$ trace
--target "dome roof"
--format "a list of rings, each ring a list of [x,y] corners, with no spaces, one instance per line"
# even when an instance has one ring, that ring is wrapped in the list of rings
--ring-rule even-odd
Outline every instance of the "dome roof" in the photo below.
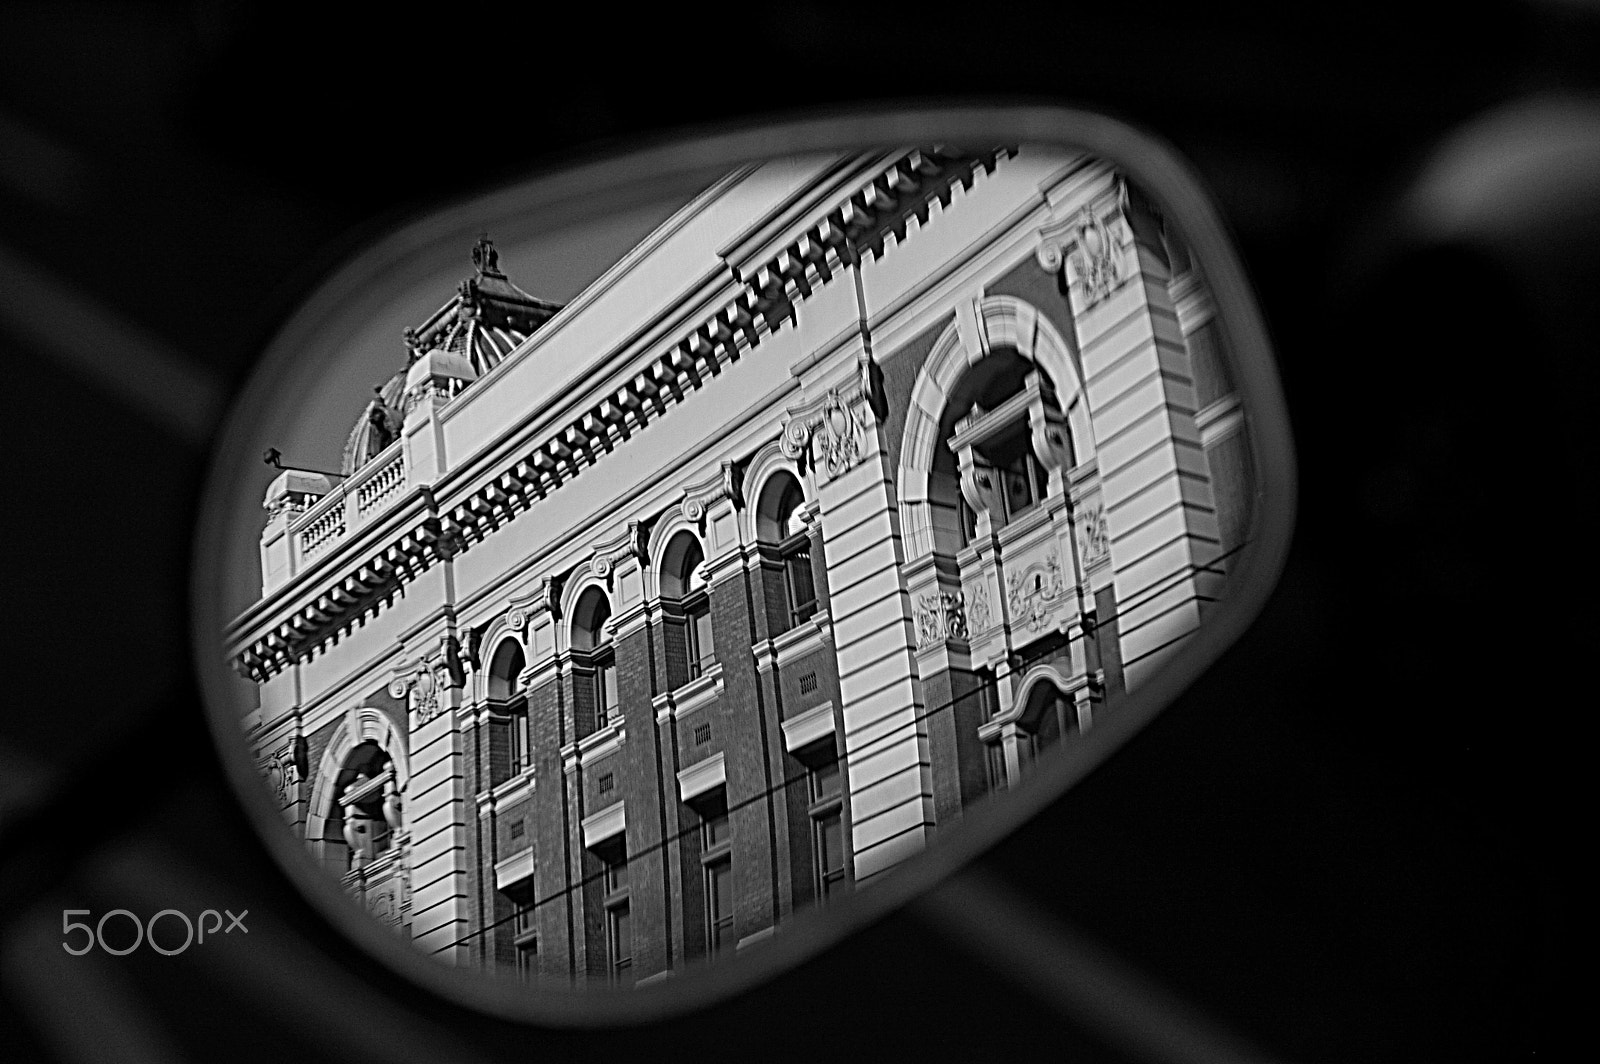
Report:
[[[407,365],[378,388],[349,435],[343,456],[342,471],[349,476],[400,436],[408,369],[424,357],[444,353],[461,359],[460,372],[449,374],[468,381],[483,375],[505,358],[512,350],[561,309],[560,305],[536,298],[513,284],[499,268],[497,248],[484,234],[471,249],[475,275],[460,282],[456,295],[421,325],[404,331],[409,354]],[[432,358],[439,365],[450,365],[456,358]]]
[[[407,371],[403,369],[394,374],[383,386],[375,389],[375,396],[366,406],[347,439],[342,458],[341,472],[347,476],[355,472],[369,460],[398,439],[402,423],[402,407]]]
[[[477,274],[460,282],[456,296],[420,326],[406,331],[406,340],[414,359],[424,352],[443,350],[466,357],[479,377],[490,370],[561,308],[558,304],[540,300],[514,285],[498,267],[498,251],[485,235],[473,247],[472,258]]]

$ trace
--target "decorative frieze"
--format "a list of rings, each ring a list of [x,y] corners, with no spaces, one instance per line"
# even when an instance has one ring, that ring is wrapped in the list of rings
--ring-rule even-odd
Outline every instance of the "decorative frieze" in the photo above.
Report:
[[[932,592],[918,597],[915,609],[917,632],[917,645],[919,650],[935,645],[947,639],[964,640],[968,638],[968,626],[962,593]]]
[[[1103,506],[1097,502],[1077,521],[1077,532],[1080,557],[1085,568],[1099,564],[1107,560],[1110,552],[1108,528]]]
[[[979,580],[972,592],[968,612],[971,633],[979,633],[986,631],[992,627],[992,612],[987,585],[980,574]]]
[[[1042,562],[1035,561],[1019,571],[1009,573],[1007,579],[1008,603],[1012,622],[1034,632],[1043,628],[1054,606],[1067,592],[1067,586],[1057,554],[1053,550],[1045,555]]]

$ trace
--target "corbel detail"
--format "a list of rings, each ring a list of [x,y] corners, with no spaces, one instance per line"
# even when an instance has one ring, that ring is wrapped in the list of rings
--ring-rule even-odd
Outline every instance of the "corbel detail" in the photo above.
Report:
[[[723,460],[718,471],[706,479],[686,487],[681,505],[684,518],[691,522],[700,522],[712,506],[724,498],[730,500],[736,509],[742,509],[744,505],[742,493],[743,470],[731,460]]]
[[[591,573],[599,579],[608,579],[616,566],[631,557],[642,564],[647,559],[644,530],[640,520],[630,520],[625,530],[611,539],[595,545],[590,560]]]

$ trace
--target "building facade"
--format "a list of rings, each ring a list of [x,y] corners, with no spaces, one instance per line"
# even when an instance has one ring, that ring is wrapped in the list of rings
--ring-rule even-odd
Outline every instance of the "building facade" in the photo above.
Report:
[[[262,599],[230,627],[230,655],[260,693],[247,729],[286,817],[310,851],[375,913],[443,960],[583,983],[636,983],[732,954],[778,931],[787,915],[868,884],[1089,727],[1198,629],[1249,529],[1252,461],[1210,299],[1177,234],[1111,165],[1079,153],[1025,146],[976,151],[935,148],[772,160],[730,173],[678,212],[565,308],[537,299],[506,278],[487,239],[455,296],[408,335],[405,365],[381,387],[351,433],[342,477],[285,469],[267,490]]]

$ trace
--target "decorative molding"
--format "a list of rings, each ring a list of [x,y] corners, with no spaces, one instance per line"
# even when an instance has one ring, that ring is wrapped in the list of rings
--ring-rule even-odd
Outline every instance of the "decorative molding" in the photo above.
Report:
[[[681,506],[684,518],[692,523],[701,521],[711,506],[725,498],[731,500],[736,509],[742,509],[744,505],[742,493],[743,469],[730,460],[720,462],[719,470],[708,479],[686,486]]]
[[[514,596],[510,600],[510,607],[506,614],[506,626],[516,632],[523,631],[532,615],[542,612],[549,612],[554,620],[560,620],[560,604],[561,582],[558,576],[548,575],[542,577],[533,592]]]
[[[451,684],[451,678],[445,664],[424,661],[392,679],[388,689],[391,697],[408,699],[408,709],[413,715],[412,728],[418,728],[427,724],[443,713],[446,707],[445,691]]]
[[[770,639],[757,642],[750,647],[758,672],[766,672],[804,656],[832,641],[832,629],[831,618],[828,613],[819,611],[813,617]]]
[[[841,475],[860,462],[866,447],[865,431],[866,421],[858,411],[867,404],[863,388],[856,386],[845,390],[835,387],[810,402],[789,409],[780,429],[780,446],[784,456],[804,467],[813,461],[831,480]]]
[[[535,854],[530,837],[527,843],[526,848],[494,864],[494,874],[496,889],[501,890],[532,877],[535,871]]]
[[[596,578],[606,580],[616,566],[631,557],[643,564],[647,557],[644,533],[642,523],[637,520],[630,520],[624,530],[614,537],[595,545],[590,560],[590,570]]]
[[[668,719],[684,717],[709,705],[722,695],[724,688],[724,675],[722,663],[717,661],[702,676],[672,691],[662,693],[652,700],[657,724],[664,724]]]
[[[625,801],[619,801],[584,818],[581,822],[582,839],[584,848],[591,848],[625,832],[626,826],[626,816]]]
[[[1054,223],[1041,229],[1035,259],[1045,271],[1059,276],[1065,269],[1081,288],[1085,308],[1092,306],[1109,296],[1124,280],[1122,269],[1123,246],[1118,236],[1093,206],[1085,206],[1070,221]]]
[[[561,755],[564,772],[573,773],[579,766],[587,767],[620,751],[626,741],[626,730],[622,723],[612,723],[561,749]]]
[[[657,351],[627,351],[638,370],[562,422],[506,441],[506,457],[487,475],[443,501],[424,488],[373,512],[384,525],[421,515],[421,528],[373,531],[370,556],[348,559],[340,572],[319,574],[316,585],[294,576],[282,597],[262,601],[229,627],[229,652],[239,672],[261,683],[305,658],[427,567],[435,553],[430,546],[447,531],[460,537],[450,553],[470,549],[512,514],[552,495],[620,443],[624,442],[795,318],[796,305],[839,275],[831,271],[846,258],[877,257],[906,237],[914,222],[926,224],[932,204],[948,204],[957,189],[966,189],[1016,150],[1002,146],[971,153],[932,148],[902,151],[846,199],[819,216],[765,261],[752,260],[727,298]],[[415,336],[414,352],[430,349],[434,331],[454,325],[457,309],[477,309],[486,292],[473,280],[461,301]],[[448,398],[464,386],[456,377],[440,380],[419,370],[426,356],[417,357],[411,368],[428,382],[409,389],[406,404],[413,407],[423,393]],[[317,554],[324,565],[351,541],[334,519]],[[830,434],[832,464],[853,462],[845,434]],[[870,408],[880,402],[870,389],[874,367],[864,366],[862,397]],[[317,515],[314,505],[300,520]]]
[[[980,574],[980,579],[973,590],[968,615],[971,632],[984,632],[992,626],[992,613],[989,597],[987,583]]]
[[[1097,501],[1092,507],[1085,512],[1077,523],[1078,544],[1082,563],[1085,568],[1097,565],[1109,559],[1110,550],[1109,533],[1103,505]]]
[[[1008,574],[1008,600],[1012,621],[1026,626],[1030,631],[1037,631],[1043,627],[1053,604],[1066,594],[1067,589],[1057,553],[1053,551],[1046,554],[1043,564],[1034,561],[1019,572]]]
[[[678,772],[677,777],[680,801],[687,802],[726,784],[726,774],[724,752],[718,752]]]
[[[966,640],[969,634],[963,593],[931,592],[918,597],[915,608],[917,635],[917,646],[919,650],[942,642],[947,639]]]
[[[296,744],[303,744],[304,739],[292,741],[257,763],[279,803],[286,804],[295,796],[295,788],[305,779],[296,755]]]
[[[826,737],[837,738],[837,728],[833,703],[828,701],[780,722],[786,751],[793,753]]]

